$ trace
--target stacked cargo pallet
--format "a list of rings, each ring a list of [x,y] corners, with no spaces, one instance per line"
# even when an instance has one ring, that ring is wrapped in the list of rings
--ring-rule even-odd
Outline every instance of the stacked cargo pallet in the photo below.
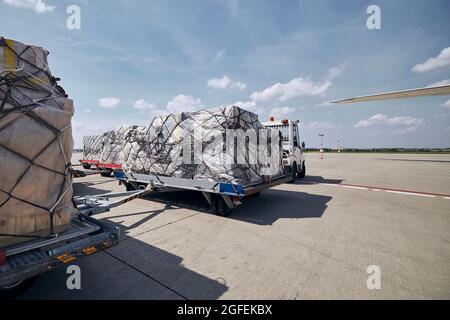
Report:
[[[227,132],[233,129],[238,138],[244,139],[251,129],[256,135],[263,127],[255,114],[235,106],[231,106],[198,111],[178,113],[155,117],[148,127],[135,127],[121,128],[115,131],[106,133],[100,137],[90,137],[85,139],[86,143],[96,142],[102,146],[102,160],[121,164],[124,170],[132,172],[168,176],[190,179],[237,183],[246,185],[261,182],[265,179],[262,168],[267,166],[271,167],[271,176],[279,176],[283,170],[281,159],[282,152],[281,138],[272,153],[279,157],[268,157],[266,162],[258,158],[258,151],[268,153],[271,147],[271,140],[259,141],[258,145],[259,149],[245,144],[244,157],[244,161],[236,162],[235,153],[227,149]],[[84,145],[85,159],[94,157],[87,152],[98,148],[89,145]],[[195,148],[199,149],[197,153],[193,152]]]
[[[42,48],[3,38],[0,38],[0,247],[37,237],[46,237],[53,236],[67,227],[75,211],[72,201],[72,182],[70,167],[73,145],[71,121],[74,111],[72,102],[50,72],[47,61],[48,52]]]

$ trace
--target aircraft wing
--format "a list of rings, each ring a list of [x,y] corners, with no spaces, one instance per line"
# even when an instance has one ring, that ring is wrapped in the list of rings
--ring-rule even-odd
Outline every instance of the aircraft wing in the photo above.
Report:
[[[428,87],[421,88],[390,92],[349,98],[333,101],[330,103],[338,103],[336,104],[348,103],[363,102],[376,101],[394,99],[408,98],[426,96],[435,96],[450,95],[450,85],[444,85],[440,86]]]

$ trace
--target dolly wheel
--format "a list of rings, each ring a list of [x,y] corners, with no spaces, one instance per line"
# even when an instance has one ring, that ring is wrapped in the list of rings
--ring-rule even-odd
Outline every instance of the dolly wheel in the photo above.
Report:
[[[90,169],[91,168],[91,164],[87,163],[83,163],[82,165],[84,169]]]
[[[103,169],[100,173],[101,176],[106,177],[110,177],[113,171],[110,169]]]
[[[213,198],[213,210],[215,214],[224,217],[226,217],[230,215],[232,211],[226,204],[224,199],[219,195],[218,195]]]

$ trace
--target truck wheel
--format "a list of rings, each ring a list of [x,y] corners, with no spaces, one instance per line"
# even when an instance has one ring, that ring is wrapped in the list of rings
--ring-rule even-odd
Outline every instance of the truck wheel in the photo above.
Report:
[[[306,167],[304,162],[303,161],[302,172],[301,170],[298,174],[298,178],[305,178],[306,172]]]
[[[3,300],[13,299],[14,298],[28,290],[34,283],[38,276],[34,276],[34,277],[12,284],[6,287],[1,287],[0,290],[0,299]]]
[[[214,197],[213,204],[213,209],[215,214],[224,217],[226,217],[230,215],[232,211],[232,209],[228,208],[222,196],[218,195]]]
[[[90,169],[91,168],[91,164],[87,163],[83,163],[82,165],[84,169]]]
[[[298,164],[294,163],[291,169],[292,170],[291,175],[292,175],[292,179],[291,183],[294,183],[297,177],[297,165]]]
[[[113,171],[110,169],[103,169],[100,173],[101,176],[106,177],[110,177]]]

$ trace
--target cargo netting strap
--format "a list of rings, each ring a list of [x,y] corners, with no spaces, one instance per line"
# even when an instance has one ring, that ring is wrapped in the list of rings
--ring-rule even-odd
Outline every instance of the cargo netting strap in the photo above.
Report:
[[[48,212],[49,216],[50,234],[44,238],[49,238],[57,236],[54,231],[54,215],[61,200],[70,189],[72,177],[70,173],[71,159],[67,159],[60,137],[63,132],[70,128],[70,124],[62,129],[59,129],[49,123],[35,112],[34,109],[40,106],[49,107],[46,103],[57,98],[67,97],[66,93],[57,83],[58,79],[52,76],[45,61],[41,60],[42,68],[24,58],[24,55],[30,50],[35,51],[33,56],[40,57],[33,46],[26,46],[22,51],[18,52],[8,44],[7,40],[2,37],[0,39],[0,47],[12,53],[18,64],[13,70],[8,69],[0,71],[0,121],[13,113],[18,114],[12,120],[0,126],[0,134],[9,126],[24,117],[28,117],[46,129],[53,133],[54,137],[36,154],[30,158],[23,155],[13,150],[4,144],[0,142],[0,147],[20,158],[28,162],[26,167],[16,180],[13,186],[10,190],[4,190],[0,189],[0,191],[7,195],[7,199],[0,203],[0,208],[6,204],[10,199],[14,199]],[[24,178],[29,171],[34,166],[64,177],[55,202],[50,207],[45,207],[14,195],[14,191]],[[41,155],[56,141],[59,146],[65,162],[65,167],[63,171],[58,171],[35,162],[37,158]],[[42,238],[42,236],[9,234],[0,233],[0,236],[15,237],[19,237]],[[26,94],[24,89],[39,95],[42,97],[36,99]],[[63,110],[56,100],[51,107],[56,106]],[[32,72],[26,71],[32,69]]]

